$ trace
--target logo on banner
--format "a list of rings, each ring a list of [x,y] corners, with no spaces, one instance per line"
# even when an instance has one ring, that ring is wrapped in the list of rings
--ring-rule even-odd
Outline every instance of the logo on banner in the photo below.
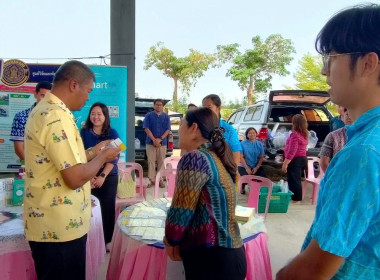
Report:
[[[19,60],[13,59],[14,60],[9,60],[4,63],[3,70],[3,74],[1,80],[6,86],[13,87],[17,87],[23,84],[27,81],[28,81],[30,73],[28,66],[23,62]]]

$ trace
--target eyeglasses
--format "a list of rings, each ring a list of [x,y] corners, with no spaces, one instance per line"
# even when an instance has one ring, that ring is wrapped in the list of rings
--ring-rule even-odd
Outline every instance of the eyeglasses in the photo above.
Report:
[[[330,58],[333,57],[341,56],[346,55],[359,54],[363,54],[363,52],[349,52],[351,53],[346,53],[330,54],[326,54],[328,53],[322,54],[323,68],[323,70],[327,70],[329,65]]]

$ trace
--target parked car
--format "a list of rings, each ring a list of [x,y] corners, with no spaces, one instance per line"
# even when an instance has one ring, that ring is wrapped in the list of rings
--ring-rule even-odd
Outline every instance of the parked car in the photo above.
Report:
[[[135,142],[135,161],[142,161],[147,159],[146,152],[145,142],[146,138],[146,134],[143,125],[144,118],[147,113],[154,110],[153,103],[155,99],[145,98],[135,98],[135,138],[137,139]],[[167,152],[166,156],[171,156],[173,153],[173,149],[178,149],[178,131],[181,120],[184,114],[176,113],[168,113],[171,124],[171,132],[169,133],[168,140]],[[164,105],[171,100],[163,99],[163,105]]]
[[[292,117],[296,114],[303,114],[306,118],[308,122],[308,130],[315,132],[318,139],[315,148],[309,148],[307,152],[308,156],[317,156],[325,138],[329,132],[329,120],[333,117],[325,105],[331,99],[326,91],[296,90],[276,90],[269,93],[269,101],[260,101],[253,104],[238,109],[229,117],[228,122],[237,130],[240,140],[243,140],[246,129],[253,126],[258,132],[258,137],[264,144],[268,161],[276,159],[277,164],[281,162],[277,156],[283,153],[282,149],[283,145],[277,146],[274,142],[276,135],[283,133],[284,135],[288,134],[292,126]]]

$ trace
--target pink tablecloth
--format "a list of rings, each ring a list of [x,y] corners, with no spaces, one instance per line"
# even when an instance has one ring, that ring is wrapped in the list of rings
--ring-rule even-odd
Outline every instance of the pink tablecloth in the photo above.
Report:
[[[167,259],[166,251],[167,250],[145,245],[141,242],[134,240],[126,235],[116,226],[113,237],[113,244],[107,274],[107,280],[114,280],[121,279],[138,280],[142,279],[151,280],[159,280],[170,279],[177,280],[184,279],[182,264],[181,262],[172,262]],[[269,253],[267,246],[267,235],[264,233],[259,233],[256,237],[244,243],[246,251],[247,267],[247,280],[272,280],[272,276]]]
[[[34,267],[34,263],[28,243],[23,236],[23,228],[22,221],[18,219],[3,224],[8,228],[12,224],[12,231],[3,231],[3,225],[0,226],[0,280],[33,280],[37,279]],[[93,215],[90,222],[91,227],[87,237],[86,256],[86,280],[91,280],[96,279],[99,266],[104,262],[105,254],[106,254],[105,247],[102,225],[101,211],[99,202],[97,198],[94,197],[96,205],[92,210]],[[13,209],[8,207],[7,211],[12,211],[13,213],[16,208]]]

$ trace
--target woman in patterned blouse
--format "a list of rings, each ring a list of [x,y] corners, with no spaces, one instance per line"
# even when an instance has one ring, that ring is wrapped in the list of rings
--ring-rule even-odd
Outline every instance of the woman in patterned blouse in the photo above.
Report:
[[[177,169],[176,187],[171,206],[167,215],[164,241],[168,255],[173,260],[183,260],[186,275],[186,279],[244,279],[246,275],[246,265],[245,252],[238,225],[235,216],[236,197],[235,188],[235,183],[237,168],[230,149],[222,135],[217,115],[207,108],[200,108],[187,112],[179,129],[179,147],[189,152],[182,156]]]

